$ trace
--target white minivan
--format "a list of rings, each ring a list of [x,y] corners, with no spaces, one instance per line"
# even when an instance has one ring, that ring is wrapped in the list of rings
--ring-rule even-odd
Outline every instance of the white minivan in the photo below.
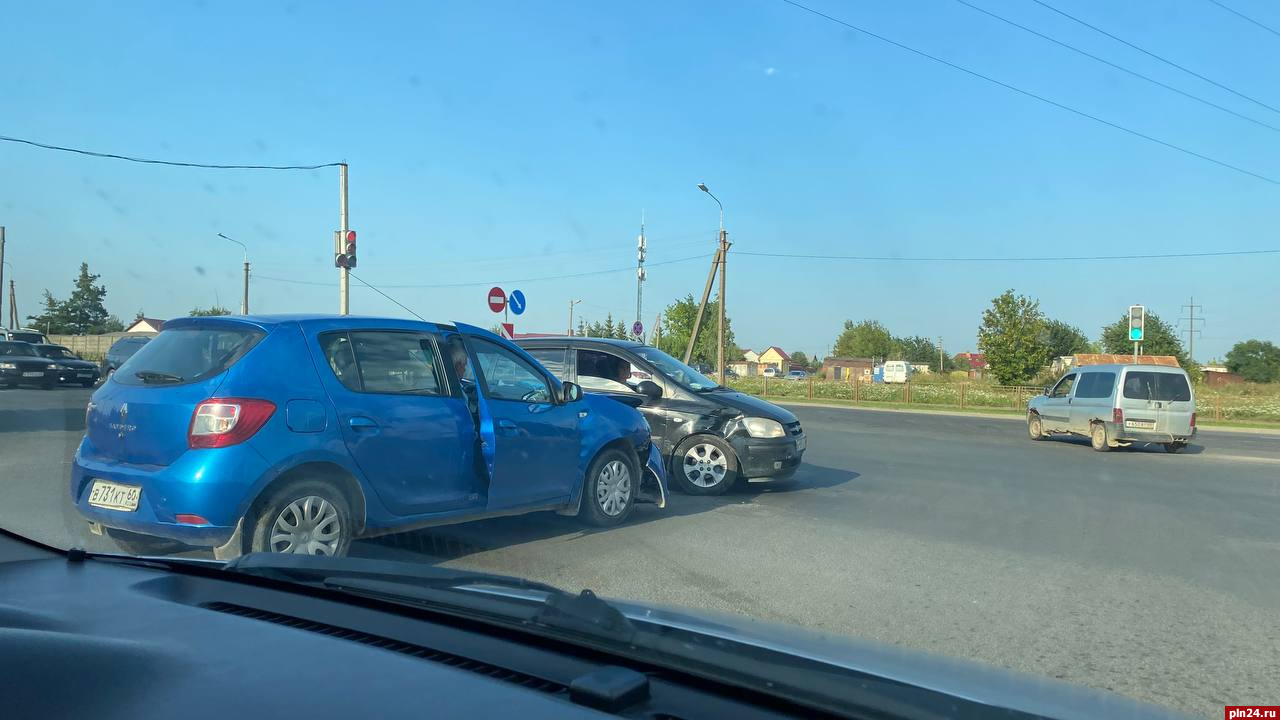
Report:
[[[913,373],[911,363],[906,361],[886,361],[883,366],[883,383],[905,383],[909,381]]]
[[[1135,443],[1160,443],[1168,453],[1180,452],[1196,434],[1196,407],[1192,388],[1185,371],[1177,367],[1125,364],[1080,366],[1069,372],[1042,395],[1034,398],[1028,403],[1028,432],[1033,441],[1055,434],[1073,434],[1089,437],[1094,450],[1104,452],[1115,447],[1126,447]]]

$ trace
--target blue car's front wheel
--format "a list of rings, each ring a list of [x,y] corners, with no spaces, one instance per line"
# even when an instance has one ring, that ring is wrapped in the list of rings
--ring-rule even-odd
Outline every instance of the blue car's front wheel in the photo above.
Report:
[[[592,463],[587,473],[583,492],[581,516],[585,522],[598,526],[607,526],[619,524],[629,516],[634,506],[639,479],[634,458],[614,447],[601,452]]]
[[[265,500],[257,505],[257,512],[254,518],[250,551],[337,556],[345,555],[351,543],[353,528],[350,506],[343,493],[331,485],[322,481],[305,479],[287,483],[271,492]]]

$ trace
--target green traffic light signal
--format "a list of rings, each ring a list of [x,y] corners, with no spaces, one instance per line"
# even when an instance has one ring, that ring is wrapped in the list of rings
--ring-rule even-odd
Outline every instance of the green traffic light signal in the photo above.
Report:
[[[1134,342],[1142,341],[1143,337],[1143,329],[1139,327],[1130,327],[1130,340]]]

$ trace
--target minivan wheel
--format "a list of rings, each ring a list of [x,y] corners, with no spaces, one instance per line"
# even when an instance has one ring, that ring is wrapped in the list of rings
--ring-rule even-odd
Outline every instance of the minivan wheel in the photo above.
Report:
[[[1099,452],[1106,452],[1111,449],[1105,424],[1096,421],[1092,426],[1090,436],[1092,449]]]
[[[1037,414],[1031,416],[1028,421],[1028,430],[1030,438],[1035,441],[1043,440],[1044,436],[1042,428],[1042,421],[1039,415]]]
[[[249,551],[335,556],[345,556],[349,548],[354,528],[349,504],[343,493],[328,483],[312,480],[298,480],[286,484],[272,491],[264,501],[257,505]]]
[[[1171,442],[1167,443],[1163,443],[1164,450],[1168,453],[1179,453],[1187,447],[1187,443],[1183,442]]]
[[[700,435],[688,438],[680,444],[674,455],[673,472],[679,488],[687,494],[700,495],[721,495],[736,483],[738,477],[738,461],[732,448],[720,438],[709,435]]]
[[[625,521],[632,511],[639,480],[633,459],[619,449],[611,448],[601,452],[592,463],[586,475],[582,501],[583,508],[582,519],[589,524],[597,526],[617,525]]]

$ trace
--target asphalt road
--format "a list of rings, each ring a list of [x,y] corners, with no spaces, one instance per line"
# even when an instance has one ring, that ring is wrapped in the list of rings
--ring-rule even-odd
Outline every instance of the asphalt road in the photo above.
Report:
[[[547,513],[419,531],[360,543],[353,552],[520,575],[574,589],[588,586],[604,595],[726,611],[955,656],[1107,689],[1200,715],[1220,717],[1223,704],[1280,702],[1276,655],[1280,634],[1280,436],[1207,431],[1181,456],[1154,449],[1093,453],[1083,440],[1030,441],[1018,421],[796,406],[810,438],[804,466],[790,483],[760,484],[715,499],[675,495],[666,511],[642,505],[627,526],[606,531],[586,531],[575,520]],[[88,390],[0,390],[0,526],[62,546],[114,549],[108,540],[88,535],[65,499],[67,464],[80,438]]]

